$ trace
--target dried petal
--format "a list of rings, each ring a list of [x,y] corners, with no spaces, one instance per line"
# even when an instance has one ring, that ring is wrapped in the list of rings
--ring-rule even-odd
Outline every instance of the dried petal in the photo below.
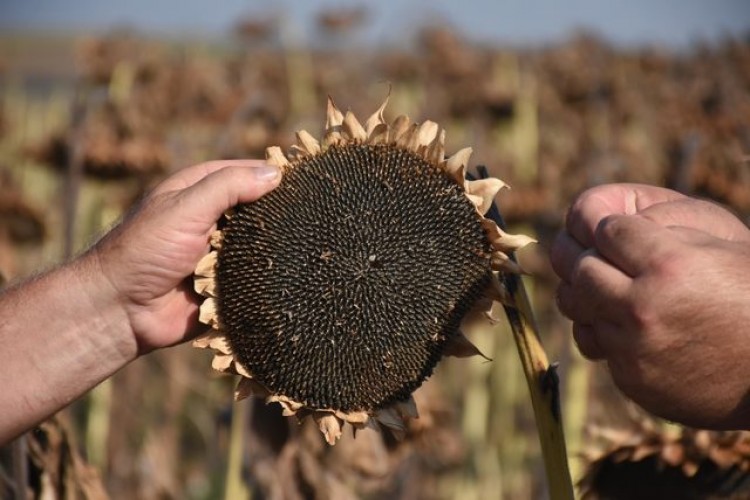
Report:
[[[310,155],[316,155],[320,153],[321,149],[320,144],[311,134],[304,130],[296,132],[296,136],[299,144],[305,152]]]
[[[194,289],[198,294],[209,297],[216,297],[216,281],[214,277],[199,277],[195,276],[194,279]]]
[[[491,359],[484,355],[466,336],[460,333],[447,341],[444,350],[444,355],[457,357],[461,358],[475,356],[477,355],[482,357],[491,362]]]
[[[459,185],[463,185],[465,181],[465,174],[473,149],[469,147],[460,150],[445,161],[445,169],[454,179]]]
[[[404,115],[399,115],[394,121],[389,132],[389,137],[388,141],[394,143],[398,142],[402,135],[406,133],[410,126],[410,119]]]
[[[216,353],[212,361],[212,368],[218,371],[222,372],[226,372],[231,368],[233,360],[233,356],[219,353]]]
[[[199,321],[210,326],[215,329],[219,329],[218,319],[216,311],[216,302],[214,298],[207,298],[201,305],[199,311]]]
[[[221,230],[215,230],[210,236],[209,244],[215,249],[220,249],[223,243],[224,235]]]
[[[388,139],[388,134],[389,130],[387,124],[379,124],[373,128],[372,132],[369,133],[368,138],[368,143],[373,144],[383,144],[387,143]]]
[[[434,121],[427,120],[420,125],[417,132],[416,137],[416,146],[417,148],[429,146],[434,140],[437,136],[439,131],[439,126]]]
[[[365,124],[366,132],[368,137],[372,137],[374,131],[378,126],[386,124],[384,117],[384,111],[387,105],[389,100],[389,96],[387,96],[384,101],[375,113],[372,114],[367,120]]]
[[[239,401],[253,395],[260,396],[264,396],[267,391],[259,384],[256,381],[249,378],[241,377],[235,390],[234,395],[235,401]]]
[[[266,160],[268,164],[276,166],[280,168],[285,168],[290,165],[288,160],[279,147],[275,146],[271,146],[266,149]]]
[[[432,142],[428,147],[425,156],[427,160],[435,164],[441,164],[444,160],[444,156],[445,150],[444,146],[445,142],[445,130],[441,130]]]
[[[399,414],[403,417],[414,418],[418,418],[419,415],[416,403],[413,397],[411,395],[407,401],[398,402],[394,405]]]
[[[351,111],[348,111],[344,119],[343,126],[343,131],[348,138],[353,141],[364,142],[367,138],[367,134],[365,130]]]
[[[487,213],[491,206],[499,190],[507,186],[503,181],[495,178],[488,178],[474,181],[467,181],[466,184],[467,193],[471,195],[476,195],[481,197],[482,201],[478,206],[479,213],[483,215]]]
[[[323,434],[327,443],[330,445],[334,445],[341,435],[341,427],[343,423],[339,418],[329,413],[328,414],[317,412],[314,416],[320,430]]]
[[[206,277],[212,277],[216,275],[217,252],[209,252],[200,259],[195,269],[194,273],[199,276]]]
[[[210,339],[209,343],[209,347],[224,354],[231,354],[232,350],[230,345],[226,336],[222,334],[217,335]]]

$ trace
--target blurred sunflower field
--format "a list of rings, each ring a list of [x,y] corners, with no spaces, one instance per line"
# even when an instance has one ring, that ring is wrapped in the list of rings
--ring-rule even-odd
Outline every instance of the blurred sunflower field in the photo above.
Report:
[[[0,270],[7,281],[27,277],[77,254],[113,225],[148,189],[172,171],[213,158],[262,158],[267,145],[291,146],[296,130],[320,131],[328,94],[342,107],[365,117],[390,93],[387,120],[404,113],[419,121],[434,120],[447,130],[449,153],[470,144],[474,161],[513,187],[497,199],[510,230],[534,236],[539,242],[518,255],[529,275],[525,279],[549,358],[559,363],[560,401],[572,474],[586,498],[669,498],[631,489],[641,476],[681,487],[701,498],[750,498],[750,448],[748,436],[678,429],[643,416],[617,393],[604,367],[582,360],[571,342],[570,325],[554,307],[555,278],[546,254],[573,197],[588,187],[609,182],[637,182],[663,186],[721,202],[750,222],[750,40],[730,38],[681,50],[616,48],[597,36],[581,34],[552,45],[530,49],[479,45],[442,26],[427,26],[416,32],[410,45],[369,51],[347,40],[366,17],[356,10],[323,12],[317,20],[327,42],[310,49],[289,40],[275,18],[244,19],[223,42],[173,42],[122,30],[95,37],[0,34]],[[0,455],[0,498],[25,498],[16,480],[25,476],[36,498],[241,499],[428,499],[547,498],[545,478],[528,392],[509,327],[502,322],[471,339],[493,361],[447,359],[415,395],[421,412],[402,440],[370,432],[346,434],[334,448],[325,444],[314,426],[282,417],[280,408],[253,399],[233,404],[233,379],[210,373],[210,355],[186,345],[150,354],[126,367],[30,436],[22,446],[6,446]],[[705,476],[724,487],[702,486]]]

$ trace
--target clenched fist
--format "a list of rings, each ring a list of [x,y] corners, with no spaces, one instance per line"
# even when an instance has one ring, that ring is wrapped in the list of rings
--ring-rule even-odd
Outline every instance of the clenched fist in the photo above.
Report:
[[[573,334],[581,352],[589,358],[606,360],[614,380],[624,393],[648,410],[662,417],[696,427],[750,429],[750,230],[734,215],[715,204],[691,198],[666,189],[632,184],[615,184],[594,188],[582,194],[569,210],[565,230],[558,235],[551,250],[552,265],[562,281],[557,291],[560,310],[573,321]]]

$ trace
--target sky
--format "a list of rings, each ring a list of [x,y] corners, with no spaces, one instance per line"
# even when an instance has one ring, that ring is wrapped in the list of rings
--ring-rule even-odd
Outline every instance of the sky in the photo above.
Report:
[[[280,13],[303,39],[312,40],[315,14],[322,8],[367,5],[370,15],[367,31],[360,36],[365,42],[380,45],[404,43],[418,27],[428,22],[449,24],[476,41],[522,45],[554,42],[583,27],[619,45],[663,45],[680,48],[701,40],[715,40],[725,35],[746,36],[750,33],[750,0],[486,0],[381,0],[377,2],[334,0],[192,0],[0,0],[0,31],[30,28],[48,30],[103,30],[115,26],[129,26],[141,31],[183,35],[213,36],[228,32],[239,17],[257,14]]]

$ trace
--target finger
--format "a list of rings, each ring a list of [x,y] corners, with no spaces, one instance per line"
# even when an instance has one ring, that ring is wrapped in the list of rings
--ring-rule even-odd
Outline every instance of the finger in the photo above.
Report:
[[[180,193],[181,209],[185,217],[203,223],[209,229],[226,210],[240,203],[246,203],[254,201],[275,188],[281,180],[281,173],[278,168],[264,164],[263,166],[253,167],[230,166],[219,169],[211,173]]]
[[[611,215],[602,220],[597,228],[595,236],[595,247],[605,258],[630,277],[635,277],[640,275],[652,266],[653,262],[675,245],[674,236],[670,230],[640,215]]]
[[[578,349],[585,358],[592,360],[599,360],[605,358],[605,354],[598,342],[596,329],[592,326],[575,322],[573,325],[573,337]]]
[[[206,162],[188,167],[181,170],[163,181],[153,190],[153,194],[160,194],[166,192],[186,189],[207,176],[217,171],[231,166],[240,167],[261,167],[266,165],[266,161],[255,159],[238,159],[236,160],[219,160]]]
[[[594,243],[594,234],[598,225],[603,218],[615,214],[635,214],[655,204],[683,199],[688,197],[671,190],[651,186],[635,184],[609,184],[590,189],[578,197],[568,212],[566,224],[569,233],[584,247],[592,247]]]
[[[679,200],[657,204],[644,209],[640,214],[646,218],[664,226],[677,226],[695,229],[721,239],[732,241],[750,241],[750,232],[739,218],[724,208],[712,202],[689,198]]]
[[[558,287],[557,303],[560,310],[565,316],[576,322],[584,324],[592,324],[596,321],[606,321],[618,323],[626,321],[625,310],[621,305],[626,302],[632,281],[629,277],[603,259],[593,249],[583,253],[574,266],[570,283],[562,282]]]
[[[550,261],[554,271],[563,281],[570,282],[574,265],[581,255],[585,250],[570,234],[565,231],[560,231],[556,237],[550,249]]]

